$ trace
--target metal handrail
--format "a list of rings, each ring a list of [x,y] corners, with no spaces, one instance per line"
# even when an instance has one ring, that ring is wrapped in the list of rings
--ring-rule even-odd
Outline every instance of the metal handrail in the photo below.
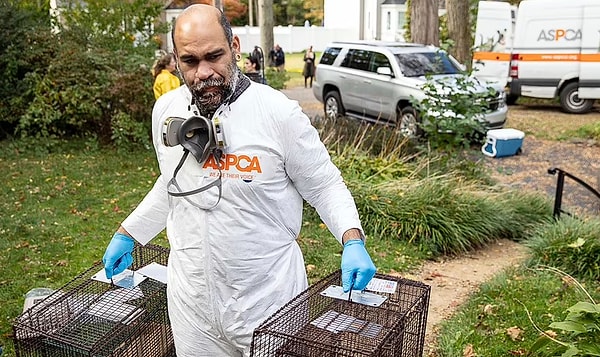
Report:
[[[555,199],[553,213],[554,218],[560,218],[560,213],[570,214],[561,208],[562,202],[562,195],[563,193],[565,176],[570,178],[585,188],[592,193],[600,200],[600,192],[595,189],[587,183],[581,179],[561,169],[557,168],[548,168],[548,173],[552,175],[558,173],[556,190],[555,195]]]

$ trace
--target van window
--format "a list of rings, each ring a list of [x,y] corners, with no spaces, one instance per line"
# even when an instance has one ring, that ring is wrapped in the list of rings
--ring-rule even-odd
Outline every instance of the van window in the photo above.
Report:
[[[323,52],[319,63],[321,64],[332,65],[335,60],[339,54],[341,50],[341,47],[329,47]]]
[[[449,58],[445,52],[426,52],[424,53],[404,53],[395,55],[396,58],[405,77],[418,77],[427,75],[450,74],[457,74],[461,72],[459,68]]]
[[[341,62],[341,67],[346,67],[365,71],[369,71],[369,67],[371,54],[371,51],[366,50],[350,49],[346,55],[342,63]]]

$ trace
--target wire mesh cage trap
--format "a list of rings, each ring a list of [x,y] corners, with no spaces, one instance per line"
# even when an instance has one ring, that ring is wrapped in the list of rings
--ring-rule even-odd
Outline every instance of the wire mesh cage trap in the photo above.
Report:
[[[251,349],[251,357],[295,356],[320,357],[368,356],[421,357],[423,352],[430,293],[430,286],[422,283],[388,275],[377,274],[367,288],[370,298],[360,301],[360,292],[353,292],[349,302],[346,295],[340,293],[341,274],[339,270],[313,285],[297,296],[268,318],[254,331]],[[371,287],[372,283],[377,283],[377,287]]]
[[[74,357],[87,356],[102,357],[106,356],[133,357],[141,356],[150,357],[165,357],[176,356],[171,329],[167,313],[166,284],[150,278],[146,278],[133,288],[126,288],[93,279],[103,266],[97,263],[45,299],[26,310],[16,318],[13,327],[13,340],[17,357]],[[168,258],[168,249],[150,244],[143,246],[136,244],[133,253],[134,262],[130,269],[134,271],[155,263],[166,267]]]

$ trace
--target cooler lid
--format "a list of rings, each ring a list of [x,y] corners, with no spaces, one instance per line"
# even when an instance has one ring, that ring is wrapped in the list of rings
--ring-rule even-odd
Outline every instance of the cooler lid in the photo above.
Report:
[[[487,131],[487,137],[492,138],[494,138],[498,140],[521,139],[523,139],[525,134],[521,131],[516,129],[510,128],[505,128],[503,129],[492,129]]]

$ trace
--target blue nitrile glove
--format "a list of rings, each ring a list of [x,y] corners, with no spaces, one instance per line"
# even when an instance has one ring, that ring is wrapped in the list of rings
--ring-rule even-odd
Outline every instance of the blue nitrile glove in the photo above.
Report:
[[[376,273],[376,268],[367,252],[363,240],[348,240],[344,245],[341,262],[342,280],[343,291],[347,293],[350,289],[362,291],[367,285]]]
[[[106,277],[111,280],[113,276],[122,272],[132,264],[133,260],[132,253],[134,246],[134,240],[123,233],[116,232],[113,236],[109,244],[106,249],[103,260]]]

